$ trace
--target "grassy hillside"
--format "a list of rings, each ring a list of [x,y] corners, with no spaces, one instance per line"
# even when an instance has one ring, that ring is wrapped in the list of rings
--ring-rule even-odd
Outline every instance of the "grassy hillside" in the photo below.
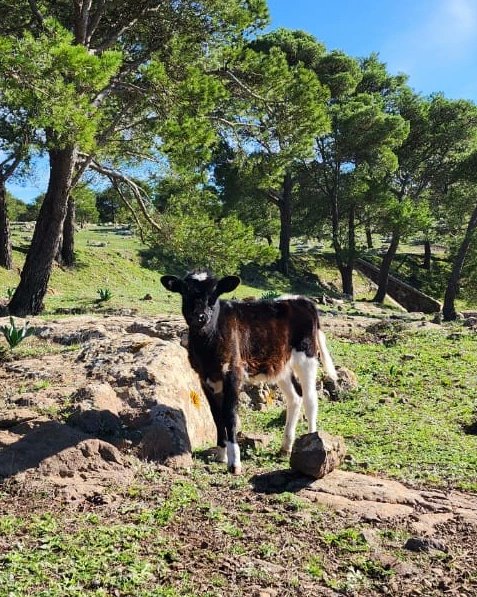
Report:
[[[149,267],[147,248],[134,236],[123,236],[119,230],[104,226],[93,226],[77,232],[75,242],[77,265],[73,270],[55,265],[45,301],[45,316],[55,314],[59,310],[92,310],[100,312],[110,309],[134,308],[139,314],[179,313],[179,299],[165,290],[160,283],[160,277],[166,272],[167,266]],[[329,255],[317,254],[310,258],[296,252],[295,257],[296,272],[292,282],[276,272],[245,267],[244,283],[235,292],[235,297],[259,296],[268,291],[318,294],[320,280],[338,290],[340,283],[339,273],[333,265]],[[14,263],[16,268],[10,272],[0,268],[0,298],[7,298],[8,288],[16,288],[32,231],[25,230],[26,226],[17,225],[13,229]],[[358,298],[369,298],[371,294],[369,283],[357,273],[356,280]],[[107,303],[97,304],[99,288],[109,288],[113,296]],[[313,270],[316,275],[305,279],[304,275],[307,270]],[[152,300],[143,300],[147,294],[152,295]]]

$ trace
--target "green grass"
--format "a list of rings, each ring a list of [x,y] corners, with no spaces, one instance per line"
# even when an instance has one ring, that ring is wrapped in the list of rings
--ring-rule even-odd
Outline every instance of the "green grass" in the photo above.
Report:
[[[180,314],[180,297],[167,291],[161,286],[160,277],[168,270],[166,263],[161,272],[142,266],[147,264],[147,249],[138,238],[118,235],[110,226],[92,226],[76,232],[75,243],[76,267],[72,269],[54,266],[45,303],[45,309],[42,315],[48,317],[60,310],[75,310],[100,313],[121,309],[131,309],[142,315]],[[311,286],[300,283],[299,276],[294,283],[275,271],[263,271],[250,267],[245,269],[250,281],[242,283],[232,296],[239,298],[253,296],[258,298],[265,292],[292,293],[309,291]],[[8,271],[0,268],[0,297],[6,300],[10,289],[15,288],[19,281],[19,275],[28,245],[28,234],[14,227],[13,232],[13,248],[14,270]],[[106,288],[112,293],[109,301],[98,302],[98,291]],[[328,272],[333,270],[325,258],[318,269]],[[143,300],[148,293],[152,296],[152,300]],[[101,243],[105,246],[93,246]]]

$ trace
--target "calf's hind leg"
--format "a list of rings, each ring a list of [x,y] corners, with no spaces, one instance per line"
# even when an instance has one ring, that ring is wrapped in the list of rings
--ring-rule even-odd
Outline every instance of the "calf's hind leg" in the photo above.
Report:
[[[308,433],[316,432],[317,428],[318,402],[318,397],[316,387],[316,382],[318,366],[318,360],[314,357],[307,357],[305,353],[301,352],[297,354],[294,365],[294,370],[300,382],[302,388],[305,413],[308,423]]]
[[[285,428],[281,451],[285,455],[289,455],[291,451],[295,439],[296,427],[300,414],[302,399],[297,391],[299,388],[294,385],[293,373],[276,383],[285,396],[287,403]]]

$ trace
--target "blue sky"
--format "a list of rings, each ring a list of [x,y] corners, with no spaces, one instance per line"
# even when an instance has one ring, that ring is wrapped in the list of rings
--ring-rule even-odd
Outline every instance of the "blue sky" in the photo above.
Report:
[[[477,0],[268,0],[272,20],[271,28],[283,27],[304,30],[312,34],[330,50],[339,49],[353,56],[362,57],[378,51],[382,61],[386,63],[391,73],[404,72],[410,76],[409,83],[415,90],[426,95],[438,91],[453,99],[463,98],[477,101]]]
[[[382,61],[386,63],[391,73],[405,72],[410,76],[409,84],[417,91],[425,95],[435,92],[443,92],[447,97],[456,99],[461,98],[477,101],[477,0],[268,0],[271,17],[271,29],[282,27],[304,30],[312,34],[330,50],[339,49],[355,57],[367,56],[372,52],[378,52]],[[45,189],[48,176],[46,161],[40,160],[34,177],[25,185],[9,184],[8,189],[23,200],[31,200]]]

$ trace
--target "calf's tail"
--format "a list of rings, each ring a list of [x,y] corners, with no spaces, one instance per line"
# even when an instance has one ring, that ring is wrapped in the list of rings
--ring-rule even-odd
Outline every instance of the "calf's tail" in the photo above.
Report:
[[[330,354],[327,348],[325,334],[318,327],[317,332],[317,340],[320,357],[321,362],[326,375],[335,382],[338,378],[337,373],[332,359]]]

